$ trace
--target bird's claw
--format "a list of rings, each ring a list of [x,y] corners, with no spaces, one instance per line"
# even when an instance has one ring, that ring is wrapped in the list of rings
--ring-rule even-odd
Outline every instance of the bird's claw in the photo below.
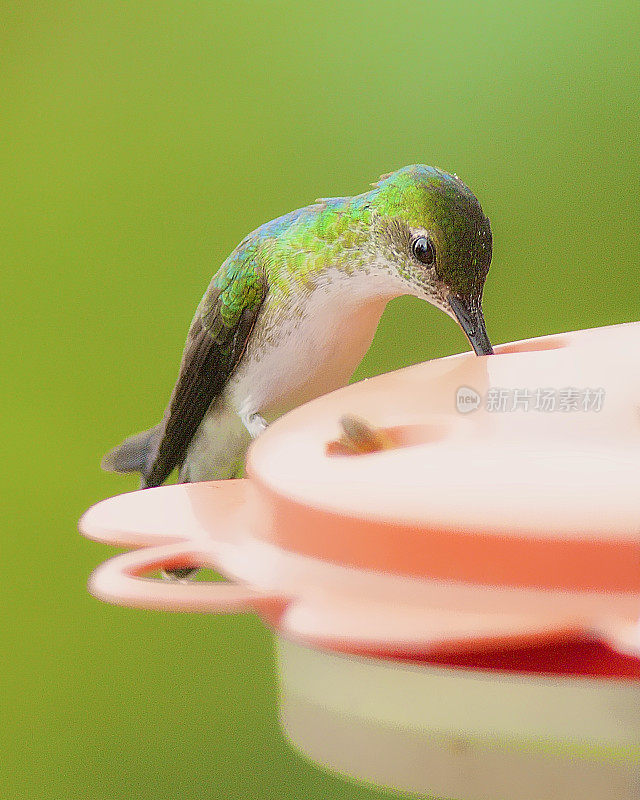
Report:
[[[178,568],[170,570],[161,570],[162,578],[168,581],[185,583],[191,580],[199,570],[197,568],[189,567],[184,568]]]
[[[242,417],[243,424],[253,439],[257,438],[268,426],[268,424],[264,418],[258,413],[253,413]]]

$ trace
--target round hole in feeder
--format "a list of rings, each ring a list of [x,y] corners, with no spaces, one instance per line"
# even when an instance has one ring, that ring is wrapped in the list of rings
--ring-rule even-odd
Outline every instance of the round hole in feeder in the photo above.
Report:
[[[371,436],[365,441],[352,442],[344,435],[338,439],[328,442],[326,446],[326,456],[363,456],[396,449],[433,443],[444,439],[448,432],[449,426],[443,423],[434,423],[430,424],[413,424],[385,427],[374,427],[366,425]]]
[[[561,336],[551,336],[538,339],[520,342],[498,345],[494,349],[494,353],[497,355],[513,353],[546,351],[564,348],[568,345],[566,338]]]

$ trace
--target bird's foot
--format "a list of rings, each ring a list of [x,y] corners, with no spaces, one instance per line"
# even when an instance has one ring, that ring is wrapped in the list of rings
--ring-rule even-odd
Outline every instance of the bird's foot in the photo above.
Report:
[[[187,567],[185,568],[178,568],[170,570],[162,570],[161,573],[163,578],[168,581],[175,582],[187,582],[198,573],[198,568]]]
[[[259,413],[254,413],[247,415],[243,415],[241,418],[244,425],[252,438],[257,438],[266,428],[268,424],[264,418]]]

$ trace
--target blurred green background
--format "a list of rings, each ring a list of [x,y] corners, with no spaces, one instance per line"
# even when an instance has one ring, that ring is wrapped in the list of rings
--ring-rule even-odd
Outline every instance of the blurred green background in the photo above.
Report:
[[[21,2],[2,2],[0,59],[3,126],[0,147],[3,359],[10,376],[2,394],[4,434],[2,701],[0,785],[1,800],[110,800],[196,798],[374,798],[383,793],[327,775],[291,751],[276,727],[277,696],[269,633],[252,617],[218,618],[133,611],[102,605],[86,594],[87,573],[110,552],[76,534],[76,520],[89,504],[135,486],[135,480],[100,473],[98,459],[110,445],[157,420],[171,389],[190,316],[212,273],[243,235],[266,220],[321,196],[358,193],[380,174],[417,161],[456,171],[477,193],[493,223],[495,257],[486,292],[485,313],[493,342],[638,319],[640,312],[638,280],[640,151],[639,136],[640,5],[636,2],[576,3],[282,2]],[[392,303],[358,377],[465,349],[462,335],[448,318],[416,301],[405,299]]]

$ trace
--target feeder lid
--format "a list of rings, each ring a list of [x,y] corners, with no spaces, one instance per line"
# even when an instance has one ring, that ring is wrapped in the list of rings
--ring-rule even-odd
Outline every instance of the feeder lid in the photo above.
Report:
[[[483,357],[466,354],[429,362],[358,383],[300,407],[273,424],[250,448],[247,469],[254,487],[251,524],[255,535],[297,552],[349,565],[413,575],[488,583],[612,591],[640,590],[640,490],[640,370],[635,368],[640,347],[640,322],[525,341],[496,348],[495,356]],[[340,418],[347,414],[364,420],[387,437],[392,447],[363,455],[340,455]]]

